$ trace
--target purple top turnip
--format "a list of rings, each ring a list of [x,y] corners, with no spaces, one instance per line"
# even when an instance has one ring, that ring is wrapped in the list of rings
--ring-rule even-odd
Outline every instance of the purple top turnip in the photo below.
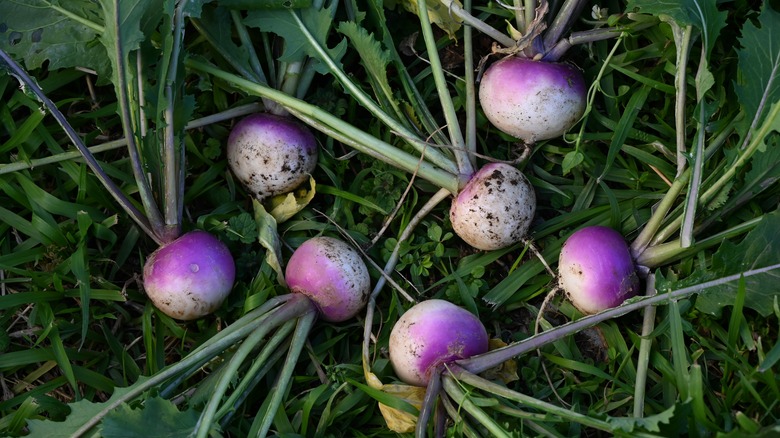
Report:
[[[432,299],[418,303],[401,316],[392,329],[389,341],[389,352],[390,360],[397,376],[409,385],[426,386],[434,368],[442,364],[484,353],[488,350],[488,336],[485,328],[476,316],[464,309],[444,300]]]
[[[581,72],[569,64],[541,62],[515,56],[508,56],[492,64],[485,72],[480,84],[479,93],[479,101],[486,116],[492,124],[505,133],[521,139],[530,144],[535,142],[560,136],[576,123],[585,111],[587,89]]]
[[[155,306],[165,314],[179,320],[192,320],[206,315],[216,310],[222,303],[231,291],[235,277],[235,266],[233,258],[226,246],[214,236],[204,231],[197,230],[186,233],[175,240],[159,248],[150,255],[145,264],[143,272],[144,289]]]
[[[482,167],[471,179],[453,201],[450,210],[450,218],[454,231],[467,243],[475,248],[483,250],[493,250],[503,248],[519,242],[526,234],[535,213],[536,201],[534,189],[522,172],[510,165],[503,163],[491,163]]]
[[[227,159],[232,172],[254,197],[260,200],[277,195],[290,192],[304,182],[316,166],[318,153],[316,139],[307,127],[293,119],[266,113],[257,113],[244,118],[235,125],[229,136],[227,146]]]
[[[638,292],[639,282],[634,263],[627,245],[622,235],[612,228],[601,226],[590,226],[578,230],[567,239],[561,250],[559,260],[559,284],[575,307],[587,315],[620,305]]]
[[[337,239],[323,236],[309,239],[296,249],[287,264],[285,272],[286,281],[291,292],[304,294],[314,302],[324,320],[331,322],[341,322],[353,317],[366,305],[370,291],[370,278],[367,267],[356,250],[347,244]]]

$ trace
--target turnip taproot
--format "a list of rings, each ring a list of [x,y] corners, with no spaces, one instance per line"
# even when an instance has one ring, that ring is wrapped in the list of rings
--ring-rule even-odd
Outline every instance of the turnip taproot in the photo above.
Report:
[[[601,226],[589,226],[581,229],[572,234],[565,242],[560,253],[558,269],[559,273],[559,285],[566,293],[572,304],[585,314],[592,314],[619,305],[637,293],[639,288],[639,281],[634,262],[623,236],[612,228]]]
[[[488,336],[485,328],[476,316],[464,309],[444,300],[432,299],[418,303],[401,316],[392,329],[389,341],[389,352],[390,360],[397,376],[406,383],[417,386],[427,386],[434,368],[442,364],[484,353],[488,350]]]
[[[304,182],[316,166],[318,153],[316,139],[306,126],[289,117],[280,116],[266,113],[257,113],[244,118],[233,127],[227,142],[227,157],[229,166],[234,174],[253,196],[260,200],[273,196],[290,192]]]
[[[360,255],[349,245],[338,239],[323,236],[309,239],[296,249],[287,264],[285,274],[288,286],[292,292],[304,294],[315,303],[322,318],[330,322],[338,322],[346,320],[354,316],[366,306],[370,289],[370,278],[367,268]]]
[[[149,256],[143,270],[144,289],[154,305],[165,314],[179,320],[192,320],[206,315],[216,310],[230,293],[235,277],[235,266],[233,258],[226,245],[212,235],[204,231],[197,230],[186,233],[175,240],[160,247]]]
[[[530,143],[560,136],[575,124],[583,114],[585,109],[587,88],[582,75],[578,69],[568,64],[537,61],[516,56],[508,56],[492,64],[485,72],[479,87],[479,98],[480,104],[488,120],[501,131]]]
[[[535,213],[536,199],[533,187],[521,171],[510,165],[503,163],[491,163],[482,167],[470,180],[453,201],[450,210],[450,218],[454,231],[469,245],[482,250],[493,250],[503,248],[518,242],[525,236]]]

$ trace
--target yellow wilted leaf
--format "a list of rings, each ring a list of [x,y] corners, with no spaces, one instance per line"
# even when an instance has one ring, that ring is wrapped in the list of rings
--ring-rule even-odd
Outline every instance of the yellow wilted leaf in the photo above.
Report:
[[[415,431],[417,420],[417,416],[388,406],[379,402],[379,407],[389,429],[395,432],[402,433],[408,433]],[[399,398],[420,409],[425,395],[426,388],[414,386],[397,384],[382,385],[381,391]]]
[[[487,370],[480,375],[489,380],[500,380],[506,384],[520,379],[517,373],[517,365],[515,359],[510,359],[494,367]],[[494,350],[508,345],[499,338],[489,339],[489,350]]]
[[[429,18],[430,22],[436,25],[447,33],[451,39],[455,39],[455,34],[460,28],[462,20],[455,16],[443,2],[436,0],[426,0]],[[400,0],[400,2],[406,10],[418,15],[417,0]],[[455,0],[454,3],[462,7],[460,0]]]
[[[308,188],[302,186],[294,191],[286,194],[276,196],[270,199],[269,204],[269,212],[275,219],[277,224],[281,224],[306,207],[311,201],[316,193],[316,184],[314,179],[310,175]]]

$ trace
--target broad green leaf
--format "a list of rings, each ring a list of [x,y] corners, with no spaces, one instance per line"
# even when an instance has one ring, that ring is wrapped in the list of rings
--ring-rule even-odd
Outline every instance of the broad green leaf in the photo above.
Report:
[[[661,425],[670,423],[675,413],[675,405],[657,414],[644,417],[608,417],[607,422],[613,426],[613,430],[617,430],[630,433],[636,431],[658,432],[661,431]]]
[[[707,58],[711,52],[718,35],[725,25],[727,12],[718,10],[716,0],[628,0],[627,9],[637,9],[641,12],[657,16],[668,16],[681,26],[693,25],[701,31],[703,41],[707,51]]]
[[[358,52],[361,63],[369,74],[375,87],[379,88],[375,94],[383,94],[387,100],[394,101],[393,92],[387,77],[387,68],[392,60],[392,54],[388,51],[383,49],[379,41],[364,28],[353,22],[342,22],[338,27],[338,31],[347,36],[350,40],[354,49]]]
[[[89,422],[103,410],[115,401],[123,397],[132,387],[126,388],[116,388],[110,398],[106,402],[96,403],[84,400],[69,404],[71,412],[64,421],[39,420],[37,419],[28,421],[28,425],[30,436],[53,438],[61,438],[72,437],[75,433]],[[94,426],[90,431],[95,431]]]
[[[283,9],[293,9],[306,8],[311,6],[313,0],[219,0],[220,5],[230,8],[244,10],[260,10]]]
[[[286,10],[273,10],[269,11],[249,11],[245,20],[247,26],[258,28],[262,31],[275,33],[284,39],[284,50],[278,61],[291,62],[301,61],[307,55],[317,59],[322,59],[302,31],[293,16],[293,12]],[[333,2],[330,8],[317,9],[313,8],[304,9],[300,13],[300,18],[306,28],[320,46],[326,50],[330,58],[334,60],[337,64],[346,51],[346,40],[342,40],[337,46],[331,49],[327,45],[327,39],[329,35],[333,19],[333,9],[338,2]],[[323,73],[328,71],[320,66],[317,70]]]
[[[158,397],[154,397],[146,400],[142,408],[132,409],[127,404],[123,404],[104,418],[102,423],[101,434],[107,437],[146,438],[150,437],[185,438],[195,431],[197,425],[199,414],[191,409],[181,412],[169,401]]]
[[[752,21],[748,20],[742,30],[742,37],[739,41],[741,48],[737,53],[738,57],[739,74],[735,84],[735,90],[740,103],[746,114],[744,122],[741,126],[741,134],[745,135],[751,125],[760,126],[772,103],[780,101],[780,12],[775,11],[765,2],[763,9],[758,19],[759,26],[754,25]]]
[[[110,65],[104,49],[96,41],[103,28],[103,18],[97,3],[90,0],[29,0],[25,1],[7,0],[0,0],[0,30],[0,47],[15,58],[22,61],[28,70],[39,69],[47,60],[49,70],[76,67],[83,67],[95,70],[101,82],[108,82],[110,75]]]
[[[780,209],[766,215],[756,227],[737,245],[725,240],[714,255],[710,276],[714,278],[736,274],[752,269],[764,267],[780,262],[780,242],[777,238],[777,231],[780,227]],[[746,294],[744,306],[752,309],[765,316],[771,314],[775,298],[780,294],[780,272],[772,271],[745,279]],[[710,288],[699,295],[696,305],[699,310],[712,314],[718,314],[723,307],[733,305],[738,291],[738,282],[733,282]]]

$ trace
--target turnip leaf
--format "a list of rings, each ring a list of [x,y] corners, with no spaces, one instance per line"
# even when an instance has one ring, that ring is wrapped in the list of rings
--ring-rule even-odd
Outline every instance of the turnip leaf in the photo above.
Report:
[[[629,0],[626,9],[638,8],[641,12],[658,16],[667,15],[681,26],[693,25],[702,32],[702,39],[707,51],[708,58],[718,35],[726,24],[727,12],[718,10],[716,0]]]
[[[191,409],[180,412],[172,402],[158,397],[153,397],[146,400],[142,408],[134,409],[124,403],[104,418],[101,430],[102,436],[110,436],[130,438],[164,437],[171,438],[186,438],[194,431],[198,421],[198,413]]]
[[[352,47],[358,52],[361,62],[372,79],[372,84],[379,89],[375,91],[378,96],[382,95],[390,102],[394,101],[392,89],[388,80],[387,73],[387,68],[392,59],[391,53],[383,48],[373,35],[357,24],[353,22],[342,22],[338,27],[338,31],[348,37],[352,43]]]
[[[780,229],[780,209],[766,215],[756,227],[739,243],[735,244],[725,240],[714,255],[709,270],[702,269],[701,273],[679,282],[670,281],[657,277],[657,286],[659,293],[732,275],[751,270],[770,266],[780,262],[780,241],[776,238],[778,229]],[[764,316],[771,314],[775,298],[780,294],[780,272],[773,270],[744,279],[746,291],[744,307],[753,309]],[[709,287],[698,295],[696,306],[702,312],[718,315],[723,307],[733,305],[738,292],[739,281],[733,281]]]
[[[28,71],[40,68],[46,61],[50,70],[80,66],[95,70],[101,83],[107,83],[110,78],[110,64],[103,48],[95,42],[103,28],[103,19],[99,8],[95,2],[88,0],[70,0],[62,5],[56,0],[34,0],[23,2],[7,0],[0,0],[0,9],[3,13],[0,17],[0,47],[16,59],[23,61]]]
[[[740,127],[740,133],[744,136],[749,129],[760,126],[769,110],[769,104],[780,101],[780,30],[780,14],[765,3],[763,10],[758,18],[758,27],[748,20],[743,29],[742,37],[739,41],[742,49],[738,51],[739,75],[735,83],[735,90],[740,103],[746,114],[745,120]]]
[[[262,31],[275,33],[284,39],[284,50],[278,61],[289,62],[299,61],[307,55],[319,60],[320,57],[317,52],[311,45],[289,10],[260,10],[247,12],[247,17],[244,21],[247,26],[258,28]],[[334,1],[330,8],[317,9],[311,8],[301,10],[300,15],[301,20],[320,45],[326,50],[331,58],[338,63],[346,50],[346,40],[342,40],[336,47],[329,49],[326,42],[333,19],[333,13],[331,9],[337,5]],[[327,69],[320,65],[317,70],[327,74]]]

